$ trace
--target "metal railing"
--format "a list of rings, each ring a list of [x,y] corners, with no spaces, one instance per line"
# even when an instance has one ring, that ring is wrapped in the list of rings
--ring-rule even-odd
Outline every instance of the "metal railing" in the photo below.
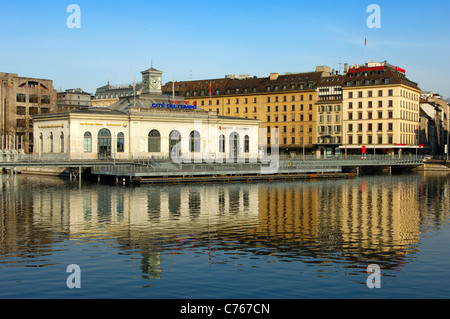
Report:
[[[155,174],[165,174],[169,175],[173,173],[186,175],[203,173],[215,175],[226,174],[256,173],[261,171],[261,164],[251,163],[236,163],[232,164],[228,163],[214,163],[208,164],[204,163],[200,164],[176,164],[168,162],[163,163],[157,162],[149,162],[148,164],[136,163],[132,165],[96,165],[92,167],[92,172],[95,174],[122,175]]]
[[[82,166],[90,166],[96,164],[106,164],[106,163],[114,165],[116,161],[112,160],[83,159],[72,159],[66,154],[46,154],[44,155],[16,153],[18,154],[11,153],[7,154],[3,153],[0,153],[0,167],[19,166],[71,166],[75,165]],[[124,162],[131,162],[129,161],[117,161],[117,163]]]
[[[163,163],[159,162],[149,162],[145,164],[136,162],[130,165],[126,164],[118,165],[94,165],[91,170],[93,174],[106,175],[133,176],[145,175],[162,176],[181,175],[185,176],[196,175],[209,175],[263,174],[263,167],[268,167],[269,164],[255,163],[208,163],[186,164],[176,164],[168,162]],[[330,172],[341,172],[344,167],[381,166],[386,166],[401,165],[405,166],[412,165],[422,165],[422,160],[403,158],[398,159],[379,159],[373,160],[357,158],[353,159],[341,160],[316,160],[302,161],[282,160],[276,163],[274,169],[276,173],[285,173]]]
[[[324,160],[328,161],[347,160],[356,160],[360,159],[371,160],[391,160],[395,159],[399,160],[404,159],[414,159],[421,160],[425,157],[424,155],[406,154],[400,155],[396,154],[394,155],[384,154],[380,154],[372,155],[374,154],[360,155],[362,154],[356,155],[347,155],[343,154],[337,155],[296,155],[298,154],[292,155],[283,155],[285,154],[279,156],[280,160],[305,161]]]
[[[156,159],[152,157],[138,157],[131,159],[119,159],[111,158],[103,160],[101,159],[71,159],[69,154],[47,154],[41,155],[35,154],[13,153],[8,153],[0,152],[0,166],[34,166],[41,165],[49,166],[53,165],[60,166],[71,166],[75,165],[92,166],[94,171],[98,171],[100,167],[104,170],[114,171],[114,169],[122,171],[127,169],[136,172],[148,172],[211,171],[215,170],[224,171],[254,171],[269,163],[266,158],[261,161],[260,159],[240,159],[236,162],[210,163],[202,162],[196,163],[193,161],[190,163],[175,163],[169,159]],[[429,157],[410,155],[395,156],[385,155],[367,155],[363,157],[359,155],[338,156],[322,158],[312,155],[298,156],[291,156],[281,155],[278,157],[274,156],[270,161],[275,161],[278,168],[288,170],[292,170],[309,167],[328,169],[347,166],[369,166],[392,165],[413,165],[422,163]],[[433,157],[433,159],[441,159],[439,158]],[[446,159],[443,155],[442,160]]]

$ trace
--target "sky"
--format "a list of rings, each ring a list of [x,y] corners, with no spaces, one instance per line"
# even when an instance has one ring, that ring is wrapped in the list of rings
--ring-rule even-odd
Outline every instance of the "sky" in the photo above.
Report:
[[[447,22],[450,10],[450,0],[418,1],[336,0],[308,1],[298,0],[258,1],[248,0],[208,1],[204,0],[138,1],[94,0],[20,1],[2,0],[0,6],[1,32],[0,72],[16,73],[20,76],[52,79],[57,91],[80,87],[91,94],[109,81],[114,85],[127,84],[141,80],[141,72],[151,66],[164,72],[162,82],[222,78],[229,73],[265,77],[274,72],[282,73],[313,72],[316,66],[326,65],[333,69],[343,70],[343,64],[363,64],[365,60],[384,61],[405,69],[407,78],[418,83],[421,90],[438,92],[445,98],[450,98],[448,79],[450,72],[450,26]],[[370,4],[377,4],[381,12],[376,20],[372,20],[376,12],[367,10]],[[75,11],[67,10],[72,3],[79,6],[79,19],[73,19]],[[371,28],[368,21],[380,21],[379,28]],[[68,20],[79,23],[79,28],[69,28]],[[363,45],[366,37],[368,46]]]

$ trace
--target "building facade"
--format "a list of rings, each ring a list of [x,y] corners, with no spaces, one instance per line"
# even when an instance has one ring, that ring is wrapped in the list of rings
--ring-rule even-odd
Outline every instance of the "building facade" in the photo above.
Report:
[[[341,153],[339,148],[342,144],[342,129],[343,119],[342,115],[343,109],[343,105],[342,84],[343,76],[334,73],[329,76],[323,76],[319,83],[317,85],[317,93],[318,99],[316,103],[317,135],[318,133],[316,148],[318,157],[322,157],[339,156]]]
[[[419,145],[423,145],[423,153],[430,155],[437,155],[440,153],[439,138],[439,120],[440,118],[439,113],[439,109],[431,102],[429,102],[421,98],[420,101],[419,128]]]
[[[56,111],[57,94],[53,87],[53,81],[45,79],[22,77],[12,73],[0,73],[0,123],[1,149],[4,151],[22,151],[26,153],[33,152],[34,144],[33,127],[32,116],[36,114],[46,114]]]
[[[449,105],[439,94],[432,92],[423,92],[420,99],[421,117],[421,124],[422,137],[425,141],[425,145],[429,146],[429,152],[426,154],[435,155],[447,155],[447,148],[446,146],[449,142],[449,133],[448,129],[449,123]],[[423,134],[425,126],[426,124],[428,127],[428,135]]]
[[[268,77],[262,78],[236,75],[215,79],[167,83],[162,88],[164,93],[178,95],[202,109],[216,112],[220,115],[253,119],[258,119],[261,123],[261,127],[267,130],[267,136],[265,142],[269,151],[273,143],[278,144],[280,153],[291,154],[310,154],[314,153],[317,136],[316,117],[317,85],[325,71],[318,67],[315,72],[284,74],[273,73]],[[278,130],[278,138],[274,137],[274,130]]]
[[[75,89],[68,89],[64,92],[57,92],[57,111],[61,112],[62,111],[69,111],[79,109],[85,109],[91,107],[91,102],[92,96],[90,93],[84,92],[82,89],[79,88]]]
[[[252,120],[219,117],[213,112],[189,110],[158,109],[134,110],[130,113],[108,110],[85,110],[37,115],[34,119],[35,123],[36,148],[34,153],[41,156],[57,154],[67,159],[135,159],[139,158],[152,159],[170,159],[181,162],[203,161],[222,162],[256,159],[258,155],[258,132],[259,122]]]
[[[259,132],[259,121],[254,119],[230,117],[199,109],[182,98],[164,95],[156,83],[161,83],[161,72],[143,72],[143,83],[155,83],[154,87],[137,96],[122,98],[117,102],[105,107],[37,115],[34,118],[35,154],[45,156],[58,154],[61,158],[80,159],[122,159],[151,158],[170,159],[181,162],[222,162],[249,161],[258,157]]]
[[[447,155],[449,151],[449,147],[448,147],[450,139],[449,130],[450,123],[449,122],[449,115],[450,107],[448,103],[442,96],[438,94],[433,92],[431,97],[429,93],[424,92],[422,95],[426,100],[432,102],[436,105],[440,112],[439,111],[440,116],[439,121],[439,149],[440,155]]]
[[[124,85],[110,85],[108,81],[108,84],[104,86],[97,88],[91,103],[92,107],[107,107],[118,101],[122,98],[141,94],[142,90],[142,85],[139,83],[134,85],[130,84]]]
[[[344,76],[342,88],[343,92],[343,144],[341,148],[345,153],[360,154],[365,147],[367,153],[384,154],[396,154],[415,153],[418,147],[419,113],[419,100],[421,91],[416,83],[406,78],[405,71],[398,67],[393,66],[385,62],[379,63],[370,62],[362,66],[352,66]]]

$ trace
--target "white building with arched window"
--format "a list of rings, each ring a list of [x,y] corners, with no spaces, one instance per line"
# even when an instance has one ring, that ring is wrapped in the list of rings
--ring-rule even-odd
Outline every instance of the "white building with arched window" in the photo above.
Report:
[[[143,110],[132,109],[129,113],[110,109],[101,108],[57,113],[34,115],[35,154],[44,157],[48,157],[74,159],[132,159],[143,158],[166,159],[182,162],[200,161],[225,162],[231,160],[256,159],[258,154],[259,134],[259,120],[219,116],[215,113],[201,110],[154,108]]]
[[[56,113],[38,114],[33,117],[35,142],[34,153],[41,157],[57,158],[56,153],[60,158],[81,159],[133,159],[142,158],[171,159],[176,162],[221,162],[250,160],[258,158],[259,132],[260,121],[254,119],[220,116],[215,112],[198,109],[196,105],[191,105],[179,97],[163,95],[161,89],[161,78],[162,72],[152,67],[142,72],[142,94],[124,97],[107,107],[93,108]]]

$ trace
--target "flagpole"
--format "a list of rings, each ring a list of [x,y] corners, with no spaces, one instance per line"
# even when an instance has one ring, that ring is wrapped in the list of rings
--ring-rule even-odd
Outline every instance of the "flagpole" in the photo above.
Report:
[[[133,86],[133,107],[135,107],[136,99],[136,86],[135,77],[134,75]]]
[[[367,39],[365,35],[365,65],[367,62]]]

